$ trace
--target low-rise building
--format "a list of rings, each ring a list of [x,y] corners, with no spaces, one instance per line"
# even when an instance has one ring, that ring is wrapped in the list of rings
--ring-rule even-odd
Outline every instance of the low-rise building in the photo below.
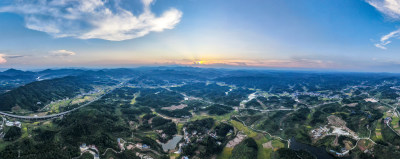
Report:
[[[392,118],[390,117],[386,117],[384,120],[385,125],[386,124],[390,124],[390,123],[392,120]]]
[[[81,153],[88,149],[88,148],[84,142],[82,145],[81,143],[80,149]]]
[[[10,121],[6,121],[6,126],[16,126],[20,128],[21,128],[21,122],[17,121],[14,122]]]

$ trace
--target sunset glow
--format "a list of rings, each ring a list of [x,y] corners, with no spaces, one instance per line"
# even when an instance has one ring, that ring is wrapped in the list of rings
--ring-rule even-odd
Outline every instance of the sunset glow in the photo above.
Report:
[[[0,121],[0,159],[93,159],[278,159],[332,159],[336,158],[361,159],[367,158],[388,159],[400,158],[400,0],[0,0]]]
[[[0,68],[42,68],[50,66],[65,67],[89,67],[106,66],[121,67],[161,65],[180,65],[202,67],[243,67],[317,69],[375,71],[398,71],[400,59],[397,55],[400,50],[398,25],[400,13],[385,0],[376,0],[356,1],[340,0],[327,3],[317,0],[304,1],[288,0],[278,2],[270,1],[257,1],[257,3],[244,3],[238,0],[227,1],[175,1],[135,0],[131,1],[123,0],[119,2],[95,0],[77,2],[70,0],[60,2],[53,0],[44,2],[23,0],[19,1],[5,0],[0,3]],[[52,10],[65,10],[65,12],[53,13]],[[204,8],[213,8],[212,11]]]

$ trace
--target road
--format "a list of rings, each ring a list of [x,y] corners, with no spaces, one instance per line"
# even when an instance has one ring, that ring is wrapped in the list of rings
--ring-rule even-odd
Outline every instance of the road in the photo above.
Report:
[[[249,128],[254,131],[259,132],[266,134],[268,134],[270,137],[280,139],[280,140],[288,142],[289,141],[278,136],[275,136],[266,131],[256,129],[250,126],[246,125],[246,124],[245,122],[241,120],[235,115],[234,117],[241,122],[244,126]]]
[[[47,115],[43,116],[24,116],[11,114],[3,112],[0,112],[0,114],[8,117],[27,120],[43,119],[47,119],[61,116],[71,112],[88,105],[95,101],[96,101],[102,97],[102,96],[100,97],[95,99],[85,104],[73,109],[63,112],[56,114]]]
[[[5,116],[18,119],[29,120],[40,120],[53,118],[57,117],[62,116],[69,113],[79,109],[88,105],[100,99],[104,96],[116,89],[122,87],[124,83],[122,83],[111,89],[104,94],[99,97],[98,97],[93,100],[78,107],[67,111],[56,114],[47,115],[43,116],[24,116],[12,114],[7,113],[3,112],[0,111],[0,114]]]

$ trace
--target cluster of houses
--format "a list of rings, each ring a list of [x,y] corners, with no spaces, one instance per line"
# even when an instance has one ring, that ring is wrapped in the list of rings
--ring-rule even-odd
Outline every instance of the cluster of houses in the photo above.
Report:
[[[178,151],[174,152],[174,153],[178,154],[182,153],[182,148],[185,144],[186,146],[186,143],[179,143],[179,147]],[[184,156],[180,159],[189,159],[189,157],[188,156]]]
[[[123,151],[125,150],[124,143],[126,143],[121,141],[125,141],[120,138],[117,138],[118,145],[122,152]]]
[[[154,159],[152,157],[145,154],[144,154],[137,152],[136,151],[136,156],[140,157],[142,159]]]
[[[196,142],[198,142],[203,141],[201,140],[205,137],[204,135],[207,135],[213,137],[215,140],[218,137],[216,133],[217,132],[215,132],[208,130],[207,129],[207,133],[203,135],[200,133],[199,133],[195,130],[191,132],[193,133],[189,133],[186,131],[186,127],[184,127],[183,130],[184,134],[184,138],[185,144],[189,144],[191,142],[190,139],[191,137],[195,137],[197,138]],[[233,132],[233,130],[230,130],[228,134],[232,134]],[[217,142],[218,145],[222,144],[220,143],[222,142]]]
[[[349,152],[346,148],[342,148],[341,151],[342,152],[338,152],[334,150],[330,150],[331,153],[333,153],[338,157],[343,157]]]
[[[306,95],[313,96],[317,96],[330,99],[338,99],[341,97],[338,95],[332,95],[322,94],[318,92],[296,92],[291,94],[293,95],[291,96],[296,97],[300,95]]]
[[[98,93],[102,92],[101,91],[100,89],[96,89],[91,91],[90,91],[86,93],[83,93],[81,94],[82,96],[95,94]]]
[[[3,120],[1,125],[0,126],[0,132],[1,130],[0,134],[0,138],[3,138],[5,134],[2,130],[3,130],[4,124],[4,123],[6,119],[3,117],[2,120]]]
[[[81,154],[82,154],[86,152],[87,152],[91,153],[94,157],[94,159],[100,159],[99,156],[99,152],[96,146],[94,145],[89,145],[87,146],[84,142],[80,147]]]
[[[21,128],[21,122],[17,121],[11,122],[13,121],[9,121],[7,120],[5,124],[7,125],[5,126],[15,126]]]
[[[396,90],[400,90],[400,86],[393,86],[389,88]]]
[[[125,150],[125,147],[124,146],[126,142],[121,138],[117,138],[118,145],[121,150],[121,152]],[[139,143],[138,142],[135,146],[140,149],[143,150],[150,149],[150,146],[145,144]],[[136,156],[140,157],[142,159],[153,159],[152,157],[145,154],[144,154],[137,152],[136,151]],[[129,149],[133,149],[134,146],[133,145],[129,145],[127,148],[129,151]]]
[[[312,130],[311,132],[311,136],[313,139],[317,139],[321,137],[329,132],[329,129],[325,126],[326,127],[322,127]]]
[[[125,150],[124,143],[125,145],[125,141],[121,138],[117,138],[118,145],[122,151]],[[137,148],[142,149],[150,149],[150,146],[146,144],[138,143],[136,145]]]
[[[145,144],[139,143],[137,143],[136,146],[137,148],[142,149],[150,149],[150,146]]]
[[[375,103],[379,101],[378,100],[374,98],[368,98],[364,99],[364,101],[369,102]]]
[[[190,138],[192,137],[196,137],[198,139],[194,142],[201,142],[206,135],[207,137],[207,135],[215,139],[218,137],[216,133],[216,132],[211,131],[207,130],[207,131],[208,132],[203,135],[195,130],[190,133],[187,131],[186,127],[183,128],[184,136],[184,141],[183,143],[179,143],[179,149],[174,153],[180,154],[182,151],[182,147],[188,145],[186,144],[190,144],[192,142]],[[189,159],[189,157],[188,156],[184,156],[180,159]],[[230,130],[228,134],[229,135],[233,133],[233,130]],[[222,143],[218,141],[217,140],[216,144],[221,145]]]
[[[391,123],[392,119],[391,117],[387,117],[384,119],[384,123],[388,125],[389,124]]]
[[[135,146],[131,145],[131,144],[127,146],[128,151],[129,150],[134,148],[135,147],[140,148],[138,149],[145,150],[150,149],[150,146],[146,144],[138,143]],[[121,138],[117,138],[118,145],[121,150],[121,152],[125,150],[125,147],[124,146],[127,142]],[[139,153],[141,152],[136,152],[136,156],[140,157],[142,159],[154,159],[150,156],[145,154]]]

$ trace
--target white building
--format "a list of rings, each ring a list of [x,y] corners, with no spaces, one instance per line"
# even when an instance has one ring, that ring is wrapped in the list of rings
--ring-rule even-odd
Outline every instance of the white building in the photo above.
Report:
[[[14,122],[10,121],[6,121],[6,126],[16,126],[20,128],[21,128],[21,122],[17,121]]]

